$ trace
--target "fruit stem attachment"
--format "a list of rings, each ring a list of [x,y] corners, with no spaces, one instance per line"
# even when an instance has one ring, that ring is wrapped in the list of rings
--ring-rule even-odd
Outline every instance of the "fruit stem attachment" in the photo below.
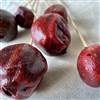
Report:
[[[78,29],[76,24],[73,19],[69,10],[68,6],[67,5],[67,11],[69,19],[73,27],[80,39],[84,47],[87,47],[88,46],[84,38]],[[59,3],[63,4],[61,0],[57,0],[59,1]]]

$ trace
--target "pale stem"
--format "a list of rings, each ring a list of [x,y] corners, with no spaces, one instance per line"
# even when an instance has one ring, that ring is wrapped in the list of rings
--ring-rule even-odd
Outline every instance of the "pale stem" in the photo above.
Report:
[[[36,0],[34,0],[33,4],[32,5],[32,12],[36,3]]]
[[[88,46],[84,38],[78,29],[78,28],[72,17],[68,7],[67,5],[67,11],[69,19],[73,27],[80,39],[84,47],[87,47]],[[58,0],[59,2],[63,4],[61,0]]]
[[[69,11],[68,12],[68,16],[71,23],[73,27],[80,39],[84,47],[87,47],[87,44],[84,38],[78,29],[77,26],[74,21]]]
[[[28,6],[30,4],[32,4],[30,3],[34,0],[28,0],[28,2],[25,2],[27,3],[23,6]]]

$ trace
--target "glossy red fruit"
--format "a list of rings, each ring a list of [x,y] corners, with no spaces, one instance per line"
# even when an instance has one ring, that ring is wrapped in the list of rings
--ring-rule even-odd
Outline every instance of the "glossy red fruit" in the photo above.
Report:
[[[8,41],[12,40],[16,37],[18,32],[17,29],[17,25],[15,19],[15,17],[10,13],[4,10],[0,10],[0,41]]]
[[[3,48],[0,52],[0,85],[1,91],[7,95],[12,97],[15,98],[19,99],[23,99],[30,96],[35,89],[36,89],[40,82],[47,70],[47,64],[46,60],[40,52],[35,48],[28,44],[15,44],[17,45],[13,45]]]
[[[35,40],[36,44],[38,44],[46,51],[47,51],[48,54],[55,55],[60,55],[66,53],[66,49],[67,49],[70,43],[71,38],[70,35],[68,28],[68,25],[67,27],[66,22],[63,17],[57,14],[52,14],[53,13],[49,14],[46,14],[40,17],[33,23],[31,31],[32,35],[32,38],[34,42]]]
[[[100,45],[94,45],[87,47],[81,51],[80,55],[79,55],[77,63],[78,71],[82,80],[87,84],[93,87],[100,87]]]
[[[25,7],[20,6],[17,10],[15,19],[16,19],[17,24],[20,26],[24,28],[31,28],[31,26],[33,22],[34,18],[34,13],[33,15],[32,11]]]
[[[52,13],[56,13],[60,15],[68,22],[68,19],[67,12],[64,6],[60,4],[56,4],[52,5],[45,10],[45,14]]]

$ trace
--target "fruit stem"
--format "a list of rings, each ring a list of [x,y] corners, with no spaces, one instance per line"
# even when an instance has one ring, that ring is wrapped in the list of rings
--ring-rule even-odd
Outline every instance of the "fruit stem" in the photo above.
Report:
[[[50,5],[48,2],[49,1],[43,1],[45,2],[45,6],[49,7],[47,6]]]
[[[31,3],[33,0],[28,0],[28,2],[25,2],[27,3],[23,6],[28,6],[30,3],[31,5]],[[34,2],[35,2],[36,1],[34,1]]]
[[[84,38],[80,32],[79,31],[72,17],[69,12],[68,10],[68,16],[73,27],[80,39],[84,47],[87,47],[87,44]]]
[[[33,10],[36,3],[36,0],[34,0],[33,4],[32,5],[32,10]]]
[[[39,0],[37,0],[36,8],[35,9],[35,13],[37,14],[39,4]]]
[[[32,46],[33,42],[32,37],[30,43]]]
[[[73,19],[69,10],[68,6],[67,5],[67,10],[69,19],[73,27],[80,39],[84,47],[87,47],[88,46],[84,38],[80,32],[79,31],[76,24],[75,23]],[[61,0],[57,0],[62,4],[63,4]]]
[[[35,19],[38,17],[37,12],[38,10],[39,0],[36,1],[37,0],[35,0],[35,4],[36,4],[37,1],[37,4],[35,9],[35,11],[33,6],[32,8],[33,13],[34,11]],[[35,6],[35,5],[34,5],[34,6]]]

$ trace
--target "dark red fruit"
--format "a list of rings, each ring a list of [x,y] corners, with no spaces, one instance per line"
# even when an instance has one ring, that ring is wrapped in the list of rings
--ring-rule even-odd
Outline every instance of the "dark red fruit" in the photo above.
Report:
[[[17,24],[20,26],[24,28],[31,28],[32,22],[33,24],[34,16],[32,12],[32,11],[25,7],[20,6],[17,10],[15,19],[16,19]]]
[[[93,87],[100,87],[100,45],[94,45],[87,47],[81,51],[80,55],[79,55],[77,63],[78,71],[82,80],[87,84]]]
[[[68,26],[65,24],[66,22],[63,18],[63,17],[57,14],[54,14],[50,13],[52,14],[47,14],[40,17],[33,23],[31,31],[32,33],[32,37],[33,41],[34,41],[47,51],[47,53],[51,54],[52,55],[57,55],[64,54],[70,43],[70,34],[68,30]]]
[[[22,99],[28,97],[29,97],[39,84],[40,82],[47,70],[47,64],[46,60],[40,52],[35,48],[30,45],[26,44],[15,44],[17,45],[13,45],[6,47],[0,51],[0,87],[2,92],[9,96],[14,97],[12,98]]]
[[[49,7],[45,10],[45,14],[52,13],[56,13],[60,15],[68,22],[68,19],[67,12],[63,5],[59,4],[55,4]]]
[[[10,13],[4,10],[0,10],[0,41],[8,41],[12,40],[16,37],[18,32],[17,29],[17,25],[15,19],[15,17]]]

